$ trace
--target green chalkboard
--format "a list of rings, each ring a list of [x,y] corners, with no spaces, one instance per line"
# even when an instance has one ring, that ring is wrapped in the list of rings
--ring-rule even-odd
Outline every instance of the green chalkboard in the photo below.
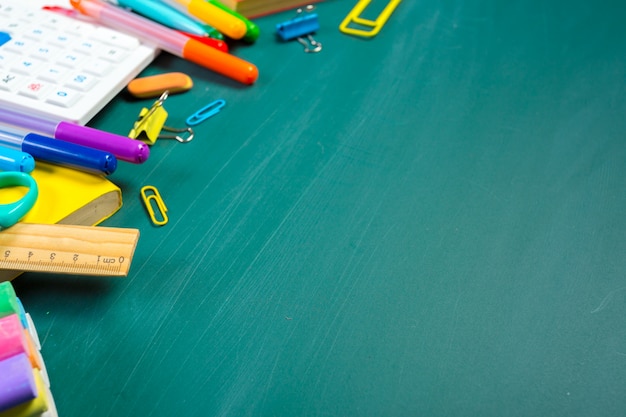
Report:
[[[244,86],[163,53],[143,74],[182,70],[195,80],[192,91],[167,98],[168,126],[181,127],[189,115],[217,98],[227,101],[220,113],[197,126],[194,140],[186,144],[159,139],[144,165],[121,164],[111,178],[123,189],[124,206],[104,225],[140,228],[141,235],[129,277],[120,279],[25,274],[15,281],[17,292],[37,323],[59,413],[64,417],[153,416],[585,416],[617,417],[626,413],[626,82],[626,8],[621,2],[555,1],[402,1],[378,36],[366,40],[341,33],[337,27],[356,2],[335,0],[318,3],[320,54],[306,54],[299,43],[278,41],[274,27],[295,15],[289,11],[255,20],[262,32],[256,44],[231,44],[232,52],[258,65],[260,76],[255,86]],[[89,125],[126,135],[141,108],[153,100],[135,100],[122,93]],[[141,186],[156,185],[168,207],[169,224],[153,227],[138,194]]]

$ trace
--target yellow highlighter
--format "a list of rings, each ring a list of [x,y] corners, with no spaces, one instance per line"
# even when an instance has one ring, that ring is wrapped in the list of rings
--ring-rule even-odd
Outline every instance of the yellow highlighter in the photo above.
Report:
[[[162,0],[166,3],[175,8],[191,15],[211,26],[223,34],[233,39],[242,39],[246,34],[247,28],[245,22],[237,18],[231,14],[211,3],[201,0]]]

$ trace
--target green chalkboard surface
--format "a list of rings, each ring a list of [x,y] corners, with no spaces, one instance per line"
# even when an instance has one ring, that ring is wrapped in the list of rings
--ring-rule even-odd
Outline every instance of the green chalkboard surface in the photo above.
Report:
[[[216,99],[227,101],[221,112],[195,127],[196,138],[185,144],[163,139],[153,145],[150,159],[140,166],[122,163],[111,179],[123,189],[124,206],[103,225],[139,228],[141,235],[129,276],[122,279],[25,273],[14,282],[19,296],[37,324],[57,406],[62,417],[179,416],[340,416],[618,416],[626,413],[626,8],[621,2],[557,1],[403,1],[377,36],[368,40],[341,33],[337,27],[356,2],[335,0],[318,3],[320,54],[305,54],[300,43],[278,41],[274,26],[295,16],[291,11],[256,19],[262,34],[255,44],[232,43],[231,52],[258,65],[260,76],[256,85],[246,87],[163,52],[142,75],[182,70],[194,79],[193,90],[167,98],[168,126],[181,127],[190,114]],[[153,103],[120,93],[89,125],[127,135],[141,108]],[[157,186],[169,210],[169,224],[153,227],[138,194],[143,185]]]

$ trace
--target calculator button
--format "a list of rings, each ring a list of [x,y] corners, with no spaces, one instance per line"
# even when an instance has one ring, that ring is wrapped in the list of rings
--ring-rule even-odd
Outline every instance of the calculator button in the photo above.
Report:
[[[108,47],[99,52],[99,57],[113,63],[118,63],[123,61],[128,54],[122,49],[113,47]]]
[[[93,87],[96,81],[96,78],[87,74],[83,73],[76,73],[67,78],[64,84],[68,87],[81,91],[86,91]]]
[[[46,61],[51,60],[54,56],[59,54],[60,50],[52,46],[47,45],[43,44],[35,47],[30,50],[30,54],[32,57]]]
[[[37,75],[42,79],[51,82],[57,83],[69,73],[70,69],[65,67],[52,64],[44,67],[44,69]]]
[[[85,59],[84,55],[76,53],[70,53],[62,53],[56,57],[56,63],[72,68],[77,67],[75,66],[81,67]]]
[[[100,45],[96,42],[91,41],[87,40],[83,40],[85,41],[80,41],[73,45],[73,49],[78,52],[90,55],[92,55],[96,53],[99,46]]]
[[[0,49],[0,67],[5,68],[9,67],[11,63],[15,61],[20,58],[19,54],[12,53],[12,52]]]
[[[46,102],[62,107],[66,107],[68,108],[74,105],[81,98],[81,94],[77,92],[72,91],[65,89],[56,89],[46,98]]]
[[[38,22],[41,26],[49,28],[54,30],[58,30],[66,21],[60,17],[55,13],[44,13],[38,17]]]
[[[88,73],[99,77],[103,77],[107,74],[112,70],[112,65],[109,63],[101,59],[95,59],[87,61],[83,67],[83,70]]]
[[[61,32],[59,33],[55,33],[54,35],[47,39],[47,41],[51,44],[58,46],[61,48],[69,48],[72,42],[72,36],[66,33]]]
[[[13,9],[13,6],[7,5],[0,3],[0,15],[3,16],[11,16],[11,13]]]
[[[0,89],[11,92],[14,92],[18,90],[19,86],[22,82],[26,80],[26,77],[16,73],[6,71],[2,71],[0,74]]]
[[[9,41],[11,38],[10,34],[6,32],[0,32],[0,46]]]
[[[18,93],[25,96],[35,99],[41,100],[46,96],[50,86],[45,82],[35,80],[31,80],[22,85],[19,89]]]
[[[11,69],[17,72],[24,74],[33,74],[39,71],[44,66],[44,61],[39,60],[28,57],[22,57],[11,64]]]
[[[21,22],[13,20],[8,23],[3,25],[3,29],[9,33],[17,33],[21,32],[24,28],[28,27],[28,24],[24,22]]]
[[[78,21],[70,18],[64,21],[63,24],[64,29],[68,32],[76,35],[80,37],[84,36],[86,33],[90,33],[96,30],[97,26],[87,23]]]
[[[45,29],[38,25],[37,26],[33,26],[24,31],[22,35],[26,38],[31,39],[37,42],[45,42],[47,38],[49,31]]]
[[[22,54],[26,54],[28,51],[30,47],[30,43],[27,41],[20,39],[12,39],[3,45],[4,49],[18,53]]]

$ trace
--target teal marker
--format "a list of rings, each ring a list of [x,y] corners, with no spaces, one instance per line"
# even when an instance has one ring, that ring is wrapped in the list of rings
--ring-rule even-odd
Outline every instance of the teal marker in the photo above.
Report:
[[[168,5],[157,0],[116,0],[112,2],[108,0],[108,2],[131,10],[149,19],[168,27],[182,32],[186,32],[198,36],[208,36],[223,40],[223,36],[214,28],[201,22],[194,18]]]
[[[258,26],[239,13],[229,8],[223,4],[218,0],[205,0],[208,2],[230,14],[240,20],[244,22],[246,26],[246,33],[242,39],[247,42],[254,42],[259,36],[260,32]]]

